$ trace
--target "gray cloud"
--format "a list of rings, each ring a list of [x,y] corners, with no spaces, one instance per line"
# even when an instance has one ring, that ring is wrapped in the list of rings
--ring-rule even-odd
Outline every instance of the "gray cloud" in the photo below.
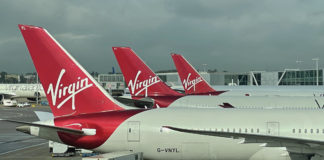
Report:
[[[264,1],[252,0],[243,1],[239,0],[222,1],[206,0],[202,1],[172,0],[155,1],[141,0],[127,0],[111,1],[101,0],[91,1],[83,0],[79,1],[67,0],[48,1],[44,0],[2,0],[0,4],[0,20],[1,24],[0,41],[0,70],[16,73],[35,71],[26,47],[17,27],[17,24],[30,24],[45,27],[87,70],[108,73],[113,65],[118,68],[111,46],[131,46],[143,60],[154,70],[169,69],[174,68],[170,52],[182,53],[196,68],[202,68],[202,64],[208,64],[209,68],[221,70],[238,71],[261,70],[281,70],[285,68],[296,68],[296,59],[304,61],[298,68],[314,68],[314,62],[310,59],[317,57],[324,61],[324,1],[308,1],[296,0],[278,1],[268,0]]]

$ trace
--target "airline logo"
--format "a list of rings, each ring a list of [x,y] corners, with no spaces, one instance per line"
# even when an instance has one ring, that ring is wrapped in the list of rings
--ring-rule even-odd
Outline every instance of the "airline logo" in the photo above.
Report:
[[[145,97],[147,97],[147,91],[149,87],[161,81],[160,80],[157,76],[152,77],[151,75],[148,79],[144,79],[143,81],[138,80],[139,77],[141,73],[140,69],[137,73],[134,81],[132,80],[129,81],[128,86],[130,89],[132,94],[136,96],[140,93],[145,90]]]
[[[192,87],[195,92],[195,86],[199,83],[203,81],[202,77],[199,77],[201,76],[194,78],[196,79],[190,80],[191,73],[189,73],[187,77],[188,78],[183,80],[183,85],[185,90],[190,90]]]
[[[53,106],[55,106],[59,109],[68,101],[71,99],[72,101],[72,110],[75,110],[75,95],[88,88],[93,86],[93,83],[89,84],[89,80],[87,77],[82,79],[79,77],[78,76],[77,81],[70,84],[65,84],[61,83],[61,80],[65,72],[65,69],[62,69],[55,85],[55,90],[52,83],[50,83],[46,93],[51,95],[52,101]],[[61,102],[56,106],[56,104],[59,100]]]

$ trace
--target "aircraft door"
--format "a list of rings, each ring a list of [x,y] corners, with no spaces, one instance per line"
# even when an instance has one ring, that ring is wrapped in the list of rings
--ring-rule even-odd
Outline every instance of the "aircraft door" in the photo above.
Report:
[[[138,121],[130,121],[129,123],[128,121],[127,137],[128,142],[139,142],[140,140],[140,122]]]
[[[280,128],[279,122],[267,122],[267,134],[270,135],[279,136],[279,126]]]

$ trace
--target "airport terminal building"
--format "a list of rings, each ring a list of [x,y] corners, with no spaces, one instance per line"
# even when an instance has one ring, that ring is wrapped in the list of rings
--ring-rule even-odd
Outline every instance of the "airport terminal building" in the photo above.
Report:
[[[268,71],[253,71],[243,74],[228,74],[223,77],[225,77],[223,82],[224,83],[220,82],[213,81],[213,78],[210,79],[211,84],[218,85],[227,85],[231,84],[233,78],[233,83],[237,84],[238,85],[318,85],[323,85],[323,69],[319,69],[318,72],[318,77],[317,76],[317,71],[315,70],[293,70],[287,69],[283,71],[266,72]],[[212,77],[216,75],[211,74],[211,78]],[[318,81],[317,83],[317,77]]]
[[[215,73],[199,72],[211,85],[266,85],[270,86],[283,85],[318,85],[323,85],[323,69],[318,70],[318,78],[317,76],[317,70],[311,69],[307,70],[291,69],[286,69],[283,71],[255,71],[235,73],[233,72],[213,72]],[[103,85],[105,89],[110,90],[123,90],[126,86],[122,74],[99,74],[98,79],[99,83]],[[158,73],[157,75],[165,82],[170,86],[174,86],[181,85],[179,77],[177,72],[171,72],[169,73]],[[317,83],[317,78],[319,79]]]

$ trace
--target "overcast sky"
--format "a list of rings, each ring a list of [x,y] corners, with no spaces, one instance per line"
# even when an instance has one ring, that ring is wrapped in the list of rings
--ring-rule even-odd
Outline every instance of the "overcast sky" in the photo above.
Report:
[[[155,71],[175,68],[170,56],[171,52],[182,54],[198,69],[202,69],[204,63],[210,69],[233,71],[265,70],[269,71],[280,70],[287,68],[297,68],[307,69],[315,67],[315,63],[311,59],[315,57],[320,57],[320,67],[323,68],[324,56],[324,0],[318,0],[225,0],[221,1],[213,0],[192,1],[186,0],[166,0],[162,1],[142,0],[92,0],[0,0],[0,70],[12,73],[34,72],[35,70],[25,44],[16,24],[30,24],[44,27],[89,71],[97,71],[101,73],[109,73],[113,65],[119,71],[111,46],[129,46]],[[303,62],[296,65],[297,58]]]

